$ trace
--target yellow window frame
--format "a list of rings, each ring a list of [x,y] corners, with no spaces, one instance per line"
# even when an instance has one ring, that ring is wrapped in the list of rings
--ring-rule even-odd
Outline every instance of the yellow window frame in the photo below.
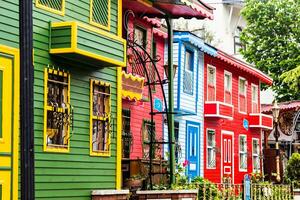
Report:
[[[70,74],[65,72],[53,69],[45,68],[44,75],[44,139],[43,150],[46,152],[66,153],[68,153],[70,150],[70,125],[68,125],[67,137],[66,137],[68,141],[67,142],[67,148],[59,146],[60,145],[51,145],[51,147],[50,148],[47,144],[47,111],[53,111],[53,107],[47,105],[48,91],[48,73],[60,76],[67,77],[68,79],[68,100],[67,98],[68,104],[67,106],[68,110],[68,114],[70,114]],[[62,112],[62,108],[58,108],[58,112]]]
[[[94,21],[93,18],[93,4],[94,0],[90,0],[90,24],[97,27],[105,30],[110,31],[111,21],[111,0],[107,0],[108,6],[107,26]]]
[[[107,135],[108,133],[106,148],[108,150],[104,151],[93,151],[93,120],[101,121],[105,121],[108,120],[108,123],[110,128],[111,119],[110,114],[111,116],[111,87],[110,83],[105,82],[91,79],[90,82],[90,156],[95,156],[110,157],[111,155],[111,151],[110,147],[111,141],[111,131],[109,127],[108,131]],[[93,95],[94,84],[101,86],[109,87],[109,89],[110,95],[108,101],[108,109],[109,109],[107,117],[103,117],[95,116],[93,112]]]
[[[36,7],[47,11],[52,13],[64,16],[65,14],[65,0],[62,0],[62,8],[61,10],[57,10],[41,4],[40,1],[41,0],[35,0],[35,5]]]

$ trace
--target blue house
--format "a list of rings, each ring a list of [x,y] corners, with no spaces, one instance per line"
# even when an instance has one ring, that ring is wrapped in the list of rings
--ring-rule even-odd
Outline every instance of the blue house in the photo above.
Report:
[[[204,61],[204,52],[214,56],[217,54],[216,50],[203,42],[200,38],[189,32],[179,32],[175,31],[174,36],[173,53],[174,65],[178,65],[174,79],[174,111],[176,112],[175,119],[175,138],[177,142],[175,156],[178,163],[183,163],[187,161],[188,165],[186,167],[186,174],[191,178],[198,176],[203,176],[203,161],[204,121]],[[164,137],[167,138],[167,127],[165,124],[164,131]],[[165,147],[165,152],[168,152],[166,145]],[[165,87],[166,94],[168,91],[167,87]]]

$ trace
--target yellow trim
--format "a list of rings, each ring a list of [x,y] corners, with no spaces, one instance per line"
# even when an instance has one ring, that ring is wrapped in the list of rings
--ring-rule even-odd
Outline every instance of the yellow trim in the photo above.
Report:
[[[120,37],[122,37],[122,0],[118,0],[118,19],[117,23],[118,29],[117,35]]]
[[[116,142],[117,140],[116,149],[116,189],[119,190],[121,189],[122,177],[122,170],[121,166],[122,162],[122,93],[121,95],[122,89],[122,70],[121,68],[117,68],[117,135]]]
[[[13,145],[13,164],[12,168],[13,178],[12,188],[13,194],[11,194],[13,200],[17,200],[18,198],[18,169],[19,165],[18,165],[19,143],[19,104],[20,94],[19,95],[20,88],[19,83],[20,85],[19,79],[20,71],[19,49],[8,47],[9,46],[0,45],[0,52],[6,54],[13,55],[14,65],[14,86],[13,90],[14,98],[13,122],[14,123],[13,130],[13,138],[14,136]],[[7,196],[2,199],[10,199]],[[0,180],[0,184],[3,184],[3,181]],[[7,195],[9,195],[11,191],[9,191]],[[0,177],[4,177],[1,174]],[[2,194],[6,194],[5,192],[3,193],[2,191]]]
[[[111,0],[108,0],[108,22],[107,26],[104,25],[96,22],[94,21],[93,20],[93,1],[95,0],[90,0],[90,24],[103,29],[109,31],[110,31],[111,19]]]
[[[52,13],[64,16],[65,14],[65,0],[62,0],[62,10],[58,10],[51,8],[48,7],[44,5],[40,4],[40,2],[39,2],[40,0],[36,0],[35,3],[36,7],[47,11]]]
[[[126,58],[127,60],[126,51],[126,40],[120,37],[122,36],[117,36],[102,30],[100,30],[94,27],[84,24],[80,22],[51,22],[51,28],[64,27],[70,26],[72,35],[71,38],[71,48],[66,48],[50,49],[50,53],[52,54],[69,53],[75,53],[83,55],[92,58],[106,62],[123,67],[126,66]],[[119,61],[112,58],[110,58],[83,50],[78,48],[77,45],[77,38],[78,27],[80,27],[90,31],[107,37],[113,40],[120,41],[123,45],[124,52],[123,55],[123,61]]]
[[[117,124],[116,145],[116,189],[120,191],[123,180],[122,182],[122,131],[122,93],[121,95],[122,89],[122,70],[119,66],[117,69],[117,120]],[[122,35],[122,0],[118,0],[118,35],[121,39]],[[125,42],[124,57],[124,64],[126,65],[120,65],[122,66],[126,66],[127,53],[126,48],[126,44]]]
[[[122,97],[125,98],[130,98],[128,99],[132,100],[136,99],[134,100],[138,101],[142,99],[142,94],[129,91],[122,90]]]
[[[111,140],[111,135],[112,134],[108,133],[107,149],[109,150],[105,151],[99,151],[97,152],[93,151],[93,120],[104,121],[108,119],[110,125],[110,116],[109,117],[102,117],[94,116],[93,113],[93,91],[94,83],[101,86],[109,87],[110,94],[108,103],[109,115],[110,115],[111,109],[111,87],[110,83],[91,79],[90,82],[90,156],[94,156],[109,157],[111,156],[111,146],[110,148]]]
[[[143,93],[138,93],[130,91],[129,91],[122,89],[122,97],[131,99],[131,100],[135,99],[137,100],[141,100],[143,95],[141,94]],[[124,77],[126,79],[132,79],[130,80],[135,81],[140,82],[140,83],[142,87],[144,86],[144,82],[145,78],[137,76],[134,75],[130,73],[126,73],[125,71],[122,71],[122,78]]]
[[[47,152],[66,153],[70,152],[70,124],[68,127],[67,137],[69,141],[68,140],[67,148],[57,146],[53,145],[48,145],[47,147],[47,111],[49,110],[53,110],[53,108],[52,107],[47,105],[48,84],[48,75],[49,73],[52,74],[65,77],[68,77],[68,113],[70,113],[70,74],[69,74],[65,72],[53,69],[45,68],[44,71],[44,128],[43,133],[44,131],[43,138],[43,151]],[[63,111],[59,108],[58,111],[59,112]]]
[[[146,78],[142,77],[136,76],[130,73],[126,73],[125,71],[122,71],[122,77],[123,75],[126,79],[130,78],[132,81],[136,81],[141,82],[142,85],[143,83],[145,79]]]

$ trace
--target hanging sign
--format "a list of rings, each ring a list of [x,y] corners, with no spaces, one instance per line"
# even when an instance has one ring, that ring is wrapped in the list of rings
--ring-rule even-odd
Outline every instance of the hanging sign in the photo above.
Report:
[[[249,128],[249,121],[246,119],[244,119],[243,122],[243,126],[247,131]]]
[[[163,108],[162,102],[159,98],[155,98],[154,101],[154,109],[160,112],[162,112]]]
[[[244,177],[244,199],[247,200],[251,200],[251,180],[249,175],[247,173]]]

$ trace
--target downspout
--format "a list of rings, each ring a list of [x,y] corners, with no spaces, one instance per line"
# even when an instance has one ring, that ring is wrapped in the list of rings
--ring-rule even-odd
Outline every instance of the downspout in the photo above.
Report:
[[[20,137],[21,147],[20,151],[21,155],[21,200],[34,200],[34,150],[33,119],[33,75],[34,71],[33,66],[33,35],[32,0],[23,0],[19,2],[19,30],[20,62],[20,120]]]
[[[175,151],[174,144],[175,146],[174,125],[174,91],[173,72],[174,74],[173,65],[173,26],[172,19],[167,16],[166,19],[167,26],[168,32],[168,84],[168,101],[169,105],[168,106],[168,113],[167,111],[169,123],[168,130],[169,153],[169,159],[170,167],[169,165],[170,171],[170,184],[176,183],[175,182],[175,175],[174,177],[175,169]]]

